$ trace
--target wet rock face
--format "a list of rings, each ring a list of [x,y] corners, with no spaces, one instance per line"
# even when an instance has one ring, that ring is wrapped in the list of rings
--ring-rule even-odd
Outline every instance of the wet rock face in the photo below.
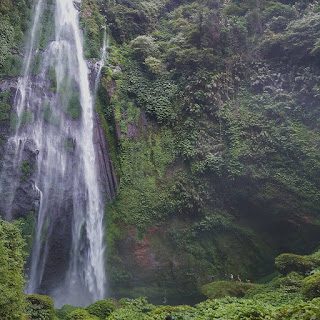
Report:
[[[1,178],[0,185],[1,189],[0,202],[0,211],[3,217],[9,220],[17,219],[21,217],[26,217],[31,211],[36,212],[38,208],[40,199],[39,194],[35,188],[33,179],[36,166],[37,156],[37,151],[33,142],[28,140],[21,148],[23,148],[20,161],[16,163],[14,160],[14,153],[15,149],[11,141],[8,141],[3,147],[1,151]],[[9,139],[8,135],[6,138]]]
[[[39,194],[34,186],[34,181],[33,179],[36,168],[38,151],[33,141],[27,141],[24,145],[21,162],[19,170],[20,178],[14,197],[12,205],[12,218],[15,219],[22,217],[26,217],[31,211],[36,212],[39,206],[40,197]]]
[[[43,260],[45,262],[43,280],[39,289],[39,293],[46,294],[49,292],[53,292],[57,285],[64,282],[66,273],[67,273],[69,266],[70,255],[72,239],[72,219],[73,205],[72,201],[66,201],[61,208],[57,208],[57,212],[52,212],[52,217],[50,223],[50,227],[44,236],[47,238],[46,246],[43,250],[43,254],[47,254],[47,259]]]
[[[9,99],[8,99],[7,103],[11,106],[13,105],[17,90],[18,80],[15,78],[11,79],[9,79],[2,81],[0,81],[0,93],[4,92],[8,90],[10,91]],[[4,151],[5,143],[11,134],[12,133],[10,129],[10,120],[8,119],[0,122],[0,141],[1,139],[0,148],[0,156],[4,154]]]
[[[15,153],[15,148],[10,139],[14,132],[10,126],[10,119],[1,121],[0,126],[0,137],[1,141],[0,146],[0,168],[1,176],[0,187],[1,191],[0,198],[0,215],[9,220],[16,219],[22,217],[26,217],[31,211],[36,212],[39,202],[39,197],[38,192],[34,189],[33,175],[36,164],[37,151],[35,145],[32,141],[28,141],[22,145],[22,143],[18,146],[22,148],[22,155],[19,163],[15,163],[14,159]],[[10,106],[14,106],[14,101],[17,95],[18,78],[13,78],[11,79],[6,79],[0,82],[0,92],[11,91],[7,102]],[[9,115],[12,111],[11,109],[8,113]],[[15,190],[13,194],[12,190]]]
[[[106,194],[106,201],[110,201],[115,194],[118,187],[119,182],[117,177],[115,171],[114,167],[109,156],[109,148],[105,133],[102,127],[101,120],[99,115],[95,113],[94,116],[94,143],[98,164],[99,175],[100,183],[104,193]]]
[[[9,89],[15,92],[17,88],[18,84],[18,78],[10,78],[0,81],[0,92],[5,91]],[[11,96],[14,100],[14,95],[12,95]],[[12,101],[13,103],[13,100]]]

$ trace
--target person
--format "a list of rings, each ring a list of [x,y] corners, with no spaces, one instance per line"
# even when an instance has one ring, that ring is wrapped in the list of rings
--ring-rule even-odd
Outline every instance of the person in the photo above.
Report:
[[[247,283],[251,283],[253,282],[249,279],[247,279],[246,281]]]
[[[167,298],[165,296],[163,299],[163,304],[166,305],[167,303]]]
[[[241,281],[240,274],[239,276],[238,274],[237,279],[240,283]]]
[[[227,273],[225,271],[224,276],[224,281],[227,281]]]
[[[234,277],[232,273],[231,272],[230,279],[232,281],[234,281]]]
[[[211,282],[214,282],[215,280],[215,278],[213,274],[211,277]]]

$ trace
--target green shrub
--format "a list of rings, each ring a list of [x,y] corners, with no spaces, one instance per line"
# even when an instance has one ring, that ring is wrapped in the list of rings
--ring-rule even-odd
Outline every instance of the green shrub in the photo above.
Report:
[[[303,276],[302,276],[296,272],[291,272],[285,277],[281,278],[277,281],[281,287],[285,287],[288,292],[295,292],[299,291],[302,282]]]
[[[149,72],[152,74],[159,74],[161,71],[161,60],[158,59],[151,56],[149,56],[145,59],[144,63],[147,67]]]
[[[75,310],[67,315],[66,319],[69,320],[99,320],[99,318],[95,316],[90,315],[86,310],[82,309],[79,309]]]
[[[275,260],[275,264],[277,271],[284,275],[286,275],[291,272],[293,271],[301,274],[305,274],[305,273],[314,269],[315,265],[314,259],[310,257],[286,253],[278,256]]]
[[[194,317],[186,318],[176,318],[179,319],[195,319],[199,320],[216,319],[227,320],[244,319],[259,320],[266,319],[270,313],[268,309],[271,306],[253,300],[232,298],[228,297],[223,299],[215,300],[208,300],[198,304],[195,306],[197,311]]]
[[[140,59],[144,60],[149,56],[157,57],[158,55],[158,47],[153,38],[152,37],[143,35],[144,36],[139,36],[133,40],[131,42],[131,47],[136,58],[140,60]]]
[[[3,66],[8,54],[9,54],[12,44],[14,37],[14,32],[13,28],[7,21],[2,19],[2,22],[0,26],[0,68]]]
[[[25,244],[21,236],[21,232],[16,225],[0,220],[0,319],[13,320],[20,319],[24,305],[23,288],[25,281],[22,273],[24,262],[23,248]]]
[[[189,306],[185,305],[181,305],[179,306],[161,306],[152,311],[151,315],[153,320],[154,319],[167,319],[167,317],[170,317],[175,318],[176,315],[178,319],[183,319],[187,317],[188,316],[195,316],[195,309]]]
[[[55,316],[54,302],[53,299],[48,296],[33,294],[35,295],[27,295],[25,296],[27,303],[26,312],[28,316],[32,319],[39,320],[37,319],[46,320],[53,320]]]
[[[156,307],[153,305],[148,303],[148,301],[146,297],[141,297],[134,299],[124,298],[119,301],[120,306],[123,308],[129,308],[137,310],[144,312],[148,312],[153,310]]]
[[[151,320],[153,319],[149,317],[141,312],[136,310],[132,310],[131,308],[126,308],[122,309],[119,309],[113,312],[108,318],[108,320]]]
[[[87,310],[89,314],[99,317],[100,320],[105,320],[105,318],[109,316],[116,308],[116,304],[114,300],[110,299],[105,299],[107,300],[100,300],[88,306],[86,309]]]
[[[65,320],[69,314],[78,309],[80,309],[81,308],[77,306],[65,305],[61,308],[62,309],[56,311],[56,313],[57,317],[61,320]]]
[[[206,285],[201,288],[201,292],[206,296],[211,299],[214,299],[223,297],[227,296],[238,297],[243,297],[248,290],[254,288],[259,285],[249,283],[245,283],[226,281],[218,281]]]
[[[271,317],[266,319],[279,320],[288,319],[305,320],[316,319],[314,320],[320,319],[320,299],[318,298],[313,300],[306,303],[302,303],[293,305],[289,305],[276,310],[272,313]]]
[[[0,102],[0,121],[9,119],[9,114],[8,112],[11,108],[12,107],[8,104],[1,101]]]
[[[320,297],[320,274],[319,272],[305,278],[302,282],[301,291],[304,297],[311,300],[312,299],[318,297]]]

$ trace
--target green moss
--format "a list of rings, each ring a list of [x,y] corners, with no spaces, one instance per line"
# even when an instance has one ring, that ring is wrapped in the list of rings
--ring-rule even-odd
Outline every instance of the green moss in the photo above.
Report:
[[[22,236],[26,242],[26,247],[24,248],[27,255],[30,255],[31,253],[33,242],[33,235],[35,224],[35,215],[33,211],[32,211],[25,217],[27,218],[21,218],[17,220],[22,233]]]
[[[55,68],[51,66],[49,69],[49,75],[48,75],[51,82],[51,85],[50,90],[54,92],[58,91],[57,90],[57,84],[56,73]]]
[[[45,121],[57,127],[61,126],[60,125],[60,121],[58,117],[54,116],[51,105],[48,103],[46,103],[43,108],[43,117]]]
[[[35,169],[35,164],[33,164],[28,160],[22,160],[22,162],[20,167],[21,173],[22,171],[21,181],[25,181],[34,173]]]
[[[96,99],[95,110],[100,117],[102,123],[102,127],[105,131],[108,143],[109,149],[109,156],[115,168],[116,174],[120,177],[121,171],[118,155],[119,152],[118,147],[118,142],[116,138],[116,134],[114,128],[114,124],[110,117],[109,110],[107,110],[108,104],[107,97],[105,97],[105,92],[99,87],[98,95]],[[103,109],[103,104],[105,105]],[[107,118],[109,121],[108,123]]]
[[[25,126],[31,124],[34,120],[34,113],[33,115],[32,111],[28,110],[24,110],[21,115],[20,121],[20,125],[23,126]]]
[[[38,52],[37,52],[34,58],[32,69],[32,74],[35,75],[39,74],[41,66],[42,53],[40,51]]]
[[[152,160],[152,149],[147,141],[133,141],[129,139],[123,139],[121,143],[122,152],[121,156],[122,176],[118,192],[115,199],[108,205],[108,211],[115,217],[121,217],[121,220],[137,227],[142,230],[146,230],[147,227],[153,224],[156,220],[161,219],[161,215],[165,213],[157,209],[161,206],[164,200],[164,195],[157,190],[157,180],[154,175],[155,169]]]
[[[18,115],[14,112],[11,112],[10,117],[10,130],[14,131],[15,129],[16,131],[19,121]]]
[[[0,101],[0,121],[6,120],[9,119],[9,112],[11,108],[12,107],[8,104],[2,101]]]
[[[81,26],[84,32],[85,40],[85,57],[91,59],[100,57],[100,49],[102,45],[103,41],[103,33],[104,33],[102,28],[105,27],[105,18],[100,14],[99,9],[98,2],[95,0],[84,0],[81,5],[81,18],[80,20]]]
[[[206,285],[201,288],[201,292],[206,296],[211,299],[214,299],[223,297],[227,296],[236,297],[243,297],[247,291],[259,285],[250,283],[244,283],[228,281],[218,281]]]
[[[72,78],[66,77],[57,85],[59,86],[58,93],[63,99],[62,100],[62,106],[61,106],[63,111],[74,119],[76,119],[80,117],[82,113],[82,108],[79,95],[79,90],[77,82]]]
[[[81,115],[82,110],[78,94],[77,93],[73,93],[70,99],[69,103],[67,107],[66,112],[68,114],[74,119],[79,118]]]
[[[62,143],[64,147],[65,148],[66,148],[68,152],[72,152],[74,150],[75,146],[75,142],[73,140],[69,139],[65,139],[65,141],[64,139]]]
[[[55,28],[55,24],[54,20],[55,16],[55,2],[52,0],[50,0],[45,3],[44,11],[42,19],[42,31],[40,36],[39,37],[39,48],[42,50],[46,50],[46,49],[48,45],[49,41],[54,40]]]

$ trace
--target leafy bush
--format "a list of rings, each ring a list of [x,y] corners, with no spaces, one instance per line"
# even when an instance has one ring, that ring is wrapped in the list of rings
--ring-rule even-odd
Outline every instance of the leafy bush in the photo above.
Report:
[[[259,303],[259,301],[250,300],[246,299],[228,298],[217,300],[208,300],[197,305],[196,306],[197,311],[194,319],[204,320],[209,319],[226,319],[230,320],[237,319],[244,319],[259,320],[266,319],[271,312],[267,309],[271,307],[263,303]]]
[[[183,305],[179,306],[162,306],[156,309],[150,313],[151,318],[154,319],[169,319],[167,318],[176,319],[187,319],[191,317],[195,318],[197,316],[195,312],[195,309],[189,306]]]
[[[27,295],[25,296],[27,303],[26,312],[28,316],[32,319],[39,320],[37,319],[46,320],[53,320],[55,316],[54,302],[53,299],[48,296],[33,294],[35,295]]]
[[[223,297],[227,296],[238,297],[243,297],[248,290],[258,286],[258,285],[250,283],[245,283],[226,281],[218,281],[206,285],[201,288],[201,292],[206,296],[211,299],[214,299]]]
[[[158,53],[158,47],[156,43],[155,44],[155,39],[149,36],[138,36],[138,37],[131,41],[131,47],[136,58],[143,61],[149,56],[157,57]]]
[[[116,308],[116,303],[114,300],[110,299],[105,299],[107,300],[100,300],[88,306],[86,309],[87,310],[89,314],[99,317],[100,320],[105,320],[105,318],[109,316]]]
[[[61,320],[65,320],[69,314],[78,309],[80,309],[80,307],[68,305],[64,305],[61,309],[56,311],[56,313],[57,317]]]
[[[299,274],[295,272],[290,272],[286,277],[282,278],[279,279],[278,282],[280,285],[280,286],[285,287],[287,291],[293,292],[297,292],[300,289],[303,277]]]
[[[318,297],[320,297],[320,273],[318,272],[314,274],[305,278],[302,282],[301,292],[306,298],[311,300],[312,299]]]
[[[13,320],[20,319],[24,306],[23,288],[25,281],[22,273],[24,262],[24,257],[23,248],[25,244],[21,236],[21,232],[16,225],[0,220],[0,319],[4,319]]]
[[[66,319],[69,320],[99,320],[99,318],[95,316],[89,314],[86,310],[82,309],[79,309],[75,310],[67,315]]]
[[[2,98],[2,100],[0,100],[0,117],[0,121],[9,119],[9,113],[8,113],[11,108],[11,107],[8,103],[9,98],[10,94],[10,90],[6,90],[8,91],[0,92],[0,99]]]
[[[156,307],[151,304],[149,304],[146,297],[140,297],[136,299],[132,299],[124,298],[119,301],[120,306],[126,308],[132,308],[132,309],[144,312],[148,312],[154,309]]]
[[[151,320],[148,316],[140,312],[141,311],[134,310],[130,308],[122,308],[124,309],[119,309],[113,312],[108,318],[108,320]]]
[[[2,22],[0,26],[0,68],[3,66],[6,59],[10,51],[11,46],[14,38],[14,30],[13,28],[8,21],[4,20],[2,20]]]
[[[301,320],[320,319],[320,299],[318,298],[313,300],[306,303],[302,303],[298,304],[290,305],[283,307],[274,311],[271,316],[266,319],[270,319],[275,320],[292,319]]]
[[[294,271],[298,273],[304,274],[309,271],[310,271],[315,267],[315,263],[313,259],[310,257],[287,253],[286,253],[279,255],[275,260],[275,264],[276,268],[281,274],[286,275],[291,272]]]
[[[149,56],[145,59],[144,63],[147,67],[150,73],[155,74],[156,74],[160,73],[161,69],[161,60],[158,59],[150,56]]]

